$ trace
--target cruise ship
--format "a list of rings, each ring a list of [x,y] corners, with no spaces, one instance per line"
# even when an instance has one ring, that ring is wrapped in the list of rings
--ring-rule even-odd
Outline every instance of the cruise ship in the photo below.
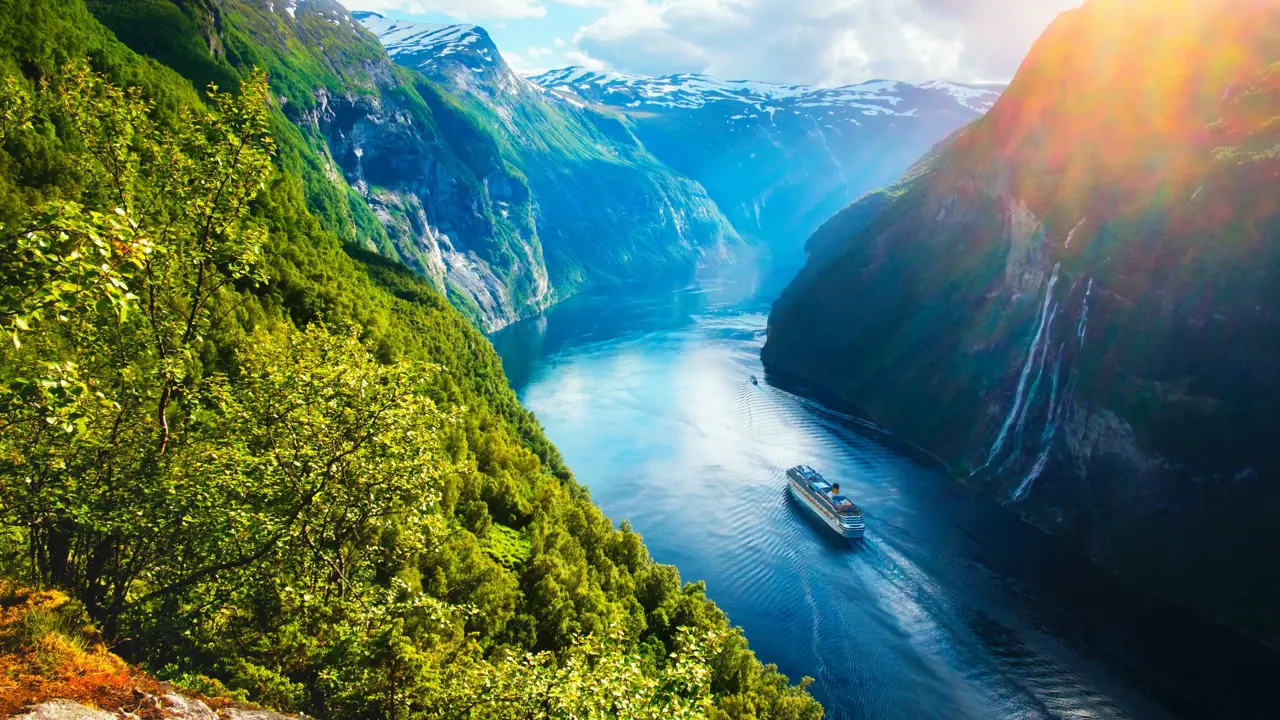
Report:
[[[862,510],[846,497],[840,494],[839,483],[830,483],[811,467],[805,466],[796,466],[787,471],[790,494],[816,517],[833,530],[846,538],[857,539],[863,537],[865,527]]]

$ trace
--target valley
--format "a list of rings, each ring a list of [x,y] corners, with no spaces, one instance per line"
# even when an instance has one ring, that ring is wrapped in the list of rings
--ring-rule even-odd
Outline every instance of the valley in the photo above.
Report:
[[[0,5],[0,497],[0,708],[35,719],[274,717],[389,720],[852,720],[856,718],[1262,718],[1274,715],[1271,682],[1280,667],[1280,484],[1280,6],[1248,0],[1040,0],[929,4],[896,0],[612,3],[592,0],[12,0]],[[813,509],[865,519],[866,536],[851,542],[810,521],[784,487],[787,467],[811,464],[841,486],[806,485]]]

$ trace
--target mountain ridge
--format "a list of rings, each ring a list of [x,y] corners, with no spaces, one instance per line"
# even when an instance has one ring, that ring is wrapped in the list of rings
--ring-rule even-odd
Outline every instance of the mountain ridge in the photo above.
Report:
[[[632,89],[640,108],[647,99],[664,97],[663,92],[679,91],[681,82],[686,85],[687,98],[655,102],[654,105],[693,108],[721,100],[760,101],[764,100],[809,99],[813,102],[821,102],[824,96],[853,93],[863,94],[869,100],[884,100],[879,92],[896,88],[945,91],[971,109],[980,112],[988,111],[1006,85],[999,83],[968,84],[942,80],[933,80],[918,84],[884,79],[873,79],[860,83],[830,87],[776,83],[741,79],[725,80],[699,73],[678,73],[652,77],[601,70],[593,70],[580,66],[570,66],[550,70],[530,76],[532,81],[548,89],[576,92],[580,89],[587,90],[595,97],[613,92],[626,93],[622,88]],[[700,90],[705,94],[700,96],[695,93]]]
[[[936,80],[918,85],[882,80],[835,88],[712,79],[704,75],[682,74],[653,78],[567,67],[533,76],[532,81],[567,101],[616,113],[653,154],[683,174],[701,183],[740,233],[760,240],[771,252],[775,261],[788,266],[799,259],[804,241],[826,219],[853,200],[895,179],[939,142],[984,113],[998,99],[1002,86],[972,86]]]

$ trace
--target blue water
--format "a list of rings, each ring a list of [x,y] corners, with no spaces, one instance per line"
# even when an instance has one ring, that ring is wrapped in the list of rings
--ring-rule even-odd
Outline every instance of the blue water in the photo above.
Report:
[[[769,304],[784,280],[741,267],[646,282],[580,296],[493,336],[514,389],[538,418],[595,500],[615,522],[630,521],[658,561],[676,565],[686,580],[704,580],[710,596],[741,626],[762,661],[775,663],[793,679],[808,675],[830,718],[957,718],[1276,717],[1280,655],[1117,581],[1054,539],[1023,523],[1002,507],[880,442],[857,420],[772,384],[759,363]],[[867,536],[861,543],[842,540],[808,518],[784,492],[784,469],[809,463],[840,484],[867,512]]]

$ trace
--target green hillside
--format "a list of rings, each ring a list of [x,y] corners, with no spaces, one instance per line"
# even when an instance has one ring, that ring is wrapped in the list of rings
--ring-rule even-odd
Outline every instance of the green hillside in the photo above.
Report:
[[[30,585],[60,587],[82,603],[116,651],[160,677],[323,718],[506,717],[588,708],[622,717],[817,718],[822,710],[799,688],[756,659],[698,584],[682,585],[674,568],[653,563],[637,535],[604,519],[508,386],[493,348],[421,275],[374,251],[398,248],[351,185],[335,174],[318,136],[291,120],[324,107],[316,81],[356,98],[362,83],[288,36],[272,47],[246,3],[94,3],[94,10],[152,60],[127,48],[77,0],[14,0],[0,9],[0,270],[0,320],[9,339],[0,351],[0,554],[5,574]],[[461,178],[492,156],[463,111],[427,83],[396,99],[439,133],[463,138],[470,154],[445,153],[435,162]],[[364,87],[387,102],[396,82]],[[221,92],[196,91],[211,80]]]

